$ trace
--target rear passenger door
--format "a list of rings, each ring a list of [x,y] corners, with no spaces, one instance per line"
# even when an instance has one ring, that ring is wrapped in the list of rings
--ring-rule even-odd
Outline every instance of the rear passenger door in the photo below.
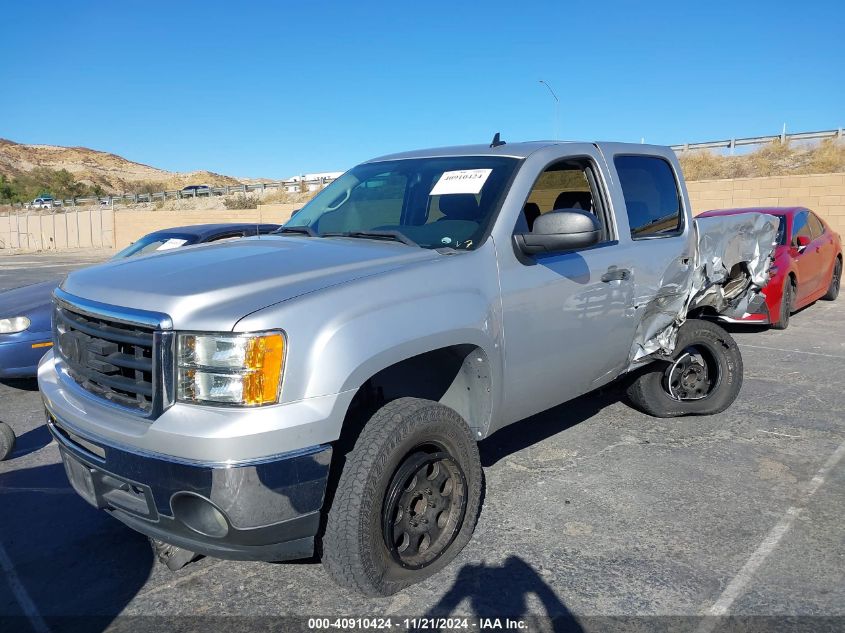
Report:
[[[632,308],[637,326],[636,341],[650,338],[671,321],[671,310],[663,311],[668,304],[683,294],[684,283],[692,266],[695,246],[688,200],[677,160],[669,149],[653,148],[654,155],[631,154],[629,147],[611,144],[604,147],[605,157],[617,184],[612,191],[615,213],[619,227],[620,240],[629,244],[632,254],[633,303]],[[645,324],[664,324],[656,331],[643,329]]]
[[[809,211],[809,222],[813,240],[810,246],[818,255],[818,268],[815,289],[816,293],[820,294],[826,291],[830,283],[834,258],[836,254],[834,245],[830,235],[826,230],[824,225],[814,212]]]

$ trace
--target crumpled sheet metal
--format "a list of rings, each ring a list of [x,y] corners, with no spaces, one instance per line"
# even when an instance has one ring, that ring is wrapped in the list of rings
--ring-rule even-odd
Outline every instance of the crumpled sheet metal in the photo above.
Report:
[[[707,306],[719,313],[743,314],[768,281],[779,221],[775,216],[759,213],[741,214],[694,219],[695,251],[691,259],[681,257],[673,261],[664,273],[660,287],[654,298],[644,307],[629,358],[631,366],[654,354],[671,354],[675,347],[678,330],[691,310]]]

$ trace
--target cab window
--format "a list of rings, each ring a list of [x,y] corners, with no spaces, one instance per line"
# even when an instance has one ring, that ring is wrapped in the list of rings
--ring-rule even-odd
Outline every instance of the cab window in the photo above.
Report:
[[[609,225],[606,221],[604,209],[595,176],[596,171],[587,159],[568,159],[554,163],[545,169],[533,186],[525,204],[519,221],[521,225],[517,230],[532,230],[534,221],[540,216],[553,210],[574,209],[586,211],[596,216],[603,228],[602,242],[610,239]]]
[[[683,212],[680,193],[673,169],[667,161],[659,157],[636,155],[621,155],[615,157],[614,162],[623,194],[632,238],[639,239],[678,235],[683,229]]]

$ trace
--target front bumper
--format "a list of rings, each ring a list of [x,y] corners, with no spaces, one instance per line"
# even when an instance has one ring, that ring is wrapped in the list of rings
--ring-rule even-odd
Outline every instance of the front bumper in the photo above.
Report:
[[[73,487],[86,501],[110,514],[138,532],[191,551],[224,559],[277,561],[308,557],[313,554],[314,537],[317,533],[332,453],[331,446],[322,445],[233,466],[175,461],[164,456],[123,449],[77,434],[48,412],[47,426],[59,445],[66,472]]]

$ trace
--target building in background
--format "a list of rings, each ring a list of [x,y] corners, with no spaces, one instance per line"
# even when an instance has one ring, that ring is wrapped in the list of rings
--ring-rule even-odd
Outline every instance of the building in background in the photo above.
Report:
[[[296,183],[306,182],[306,191],[316,191],[320,189],[324,186],[343,174],[343,172],[325,172],[304,174],[284,179],[286,183],[293,181]],[[301,186],[298,184],[286,184],[285,188],[288,193],[296,193],[301,191]]]

